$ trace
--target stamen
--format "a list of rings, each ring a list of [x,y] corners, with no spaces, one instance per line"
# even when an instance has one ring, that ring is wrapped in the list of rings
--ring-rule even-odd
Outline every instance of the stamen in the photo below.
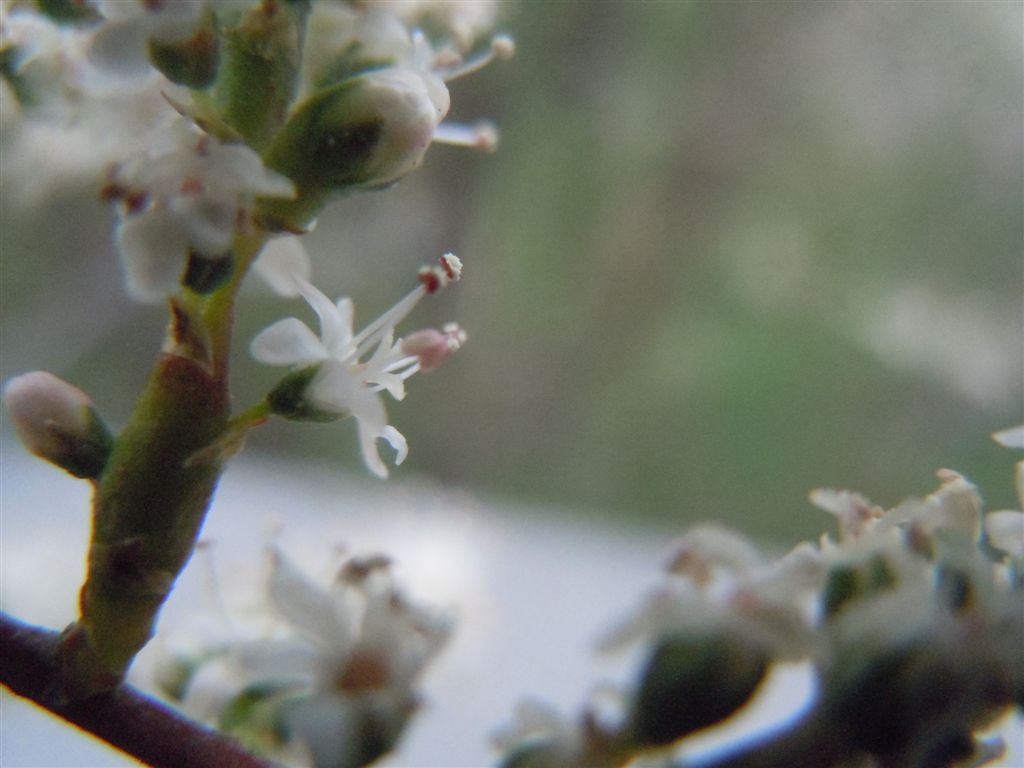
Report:
[[[462,264],[461,260],[452,253],[449,252],[441,256],[439,260],[442,267],[449,281],[454,282],[459,280],[461,276]]]
[[[359,359],[370,347],[379,342],[382,335],[397,325],[416,305],[424,295],[433,293],[460,279],[462,263],[454,254],[448,253],[439,257],[439,266],[420,268],[418,277],[421,285],[414,289],[391,308],[378,317],[355,336],[352,341],[353,353],[345,359]]]
[[[459,63],[442,61],[440,55],[435,62],[435,67],[438,75],[446,82],[471,74],[481,69],[497,59],[507,60],[514,55],[515,47],[513,39],[506,35],[496,35],[491,41],[491,45],[487,50]]]
[[[422,297],[428,292],[423,285],[413,290],[400,300],[393,307],[386,311],[357,334],[352,341],[355,359],[359,358],[372,346],[379,340],[381,334],[399,323],[416,305]]]
[[[439,124],[434,130],[432,138],[434,142],[457,146],[464,146],[486,152],[495,152],[498,144],[498,131],[495,125],[489,121],[481,121],[471,125],[448,122]]]

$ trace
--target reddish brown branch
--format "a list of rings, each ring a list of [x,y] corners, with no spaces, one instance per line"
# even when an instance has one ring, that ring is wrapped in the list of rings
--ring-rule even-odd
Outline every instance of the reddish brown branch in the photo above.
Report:
[[[123,685],[111,692],[76,700],[69,699],[64,690],[55,655],[59,636],[56,632],[27,625],[0,611],[0,682],[14,693],[32,701],[56,715],[154,768],[272,768],[274,764],[254,756],[242,749],[235,740],[188,719],[172,709],[129,686]]]

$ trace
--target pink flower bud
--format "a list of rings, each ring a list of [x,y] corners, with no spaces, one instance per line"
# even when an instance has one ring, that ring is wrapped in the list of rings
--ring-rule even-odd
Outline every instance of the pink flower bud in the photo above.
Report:
[[[449,356],[460,348],[465,342],[467,337],[463,329],[456,324],[446,324],[442,330],[430,329],[424,329],[413,333],[401,340],[401,348],[404,354],[417,357],[419,361],[420,370],[427,371],[435,369]]]
[[[97,477],[103,467],[111,447],[111,437],[96,413],[88,396],[78,388],[47,372],[36,371],[15,378],[9,381],[4,389],[4,403],[21,440],[32,453],[53,463],[80,477]]]

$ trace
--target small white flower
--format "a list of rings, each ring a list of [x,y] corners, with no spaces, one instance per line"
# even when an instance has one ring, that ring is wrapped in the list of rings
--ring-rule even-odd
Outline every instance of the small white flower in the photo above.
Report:
[[[294,197],[294,185],[282,176],[265,168],[259,156],[251,148],[238,144],[227,144],[202,132],[185,119],[179,119],[167,131],[160,132],[150,148],[120,165],[114,172],[104,195],[123,204],[116,237],[128,280],[129,293],[140,300],[155,301],[176,290],[190,252],[212,260],[228,256],[236,232],[251,226],[251,206],[255,197]]]
[[[351,558],[341,569],[335,582],[326,588],[316,585],[278,550],[273,550],[267,596],[270,609],[282,626],[283,634],[271,639],[244,643],[228,651],[247,683],[290,690],[299,696],[283,714],[290,728],[318,757],[317,764],[350,764],[340,758],[367,743],[375,743],[373,749],[387,751],[380,741],[394,742],[419,702],[414,688],[429,663],[439,654],[451,635],[454,624],[451,614],[411,603],[396,586],[387,557]],[[374,734],[365,733],[367,717],[374,721]],[[346,732],[346,738],[338,739],[339,731]]]
[[[406,440],[397,429],[389,424],[380,391],[385,390],[397,401],[405,397],[404,380],[420,370],[440,362],[440,352],[414,333],[410,345],[394,338],[394,328],[415,306],[423,296],[458,278],[462,265],[453,254],[441,257],[441,266],[420,272],[421,285],[357,334],[353,331],[354,305],[349,297],[332,302],[320,291],[300,277],[293,278],[297,290],[318,315],[320,326],[319,336],[298,318],[286,318],[271,325],[253,339],[250,349],[254,357],[262,363],[300,368],[317,365],[318,369],[303,395],[303,399],[320,412],[353,416],[356,420],[362,454],[367,466],[379,477],[387,477],[388,472],[378,452],[377,439],[385,439],[396,451],[396,466],[403,461],[408,452]],[[457,349],[465,336],[456,326],[445,333],[445,354]]]
[[[942,529],[960,532],[973,542],[980,536],[982,502],[976,487],[960,474],[950,469],[940,469],[936,473],[942,483],[937,490],[923,499],[909,499],[888,512],[879,521],[879,529],[910,524],[917,526],[923,531],[929,533]]]

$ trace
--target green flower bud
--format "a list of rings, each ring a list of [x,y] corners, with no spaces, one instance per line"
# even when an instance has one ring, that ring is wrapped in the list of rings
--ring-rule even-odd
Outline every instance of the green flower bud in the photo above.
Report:
[[[319,422],[324,423],[337,420],[340,416],[337,412],[325,411],[317,408],[308,401],[306,394],[309,386],[320,369],[320,365],[313,365],[293,372],[284,377],[267,396],[267,401],[273,413],[290,420]]]
[[[244,13],[237,25],[226,31],[224,57],[215,88],[215,100],[226,123],[239,133],[252,148],[259,150],[263,149],[285,121],[288,109],[296,95],[309,0],[284,0],[280,2],[262,2]]]
[[[293,201],[265,201],[261,211],[269,221],[283,229],[300,229],[312,219],[332,194],[358,188],[374,188],[390,185],[409,173],[420,164],[449,105],[447,90],[442,82],[432,75],[401,67],[390,67],[350,79],[319,92],[298,106],[287,123],[275,138],[264,158],[266,165],[292,179],[300,193]]]
[[[39,11],[57,23],[70,24],[89,24],[102,21],[102,17],[94,7],[79,0],[36,0],[36,5]]]
[[[734,632],[717,632],[712,634],[669,634],[658,641],[644,666],[630,716],[631,730],[636,743],[645,747],[667,745],[689,734],[718,722],[731,715],[751,697],[763,680],[771,661],[764,648]]]
[[[113,439],[86,394],[79,389],[45,371],[35,371],[10,380],[4,390],[4,403],[20,438],[30,451],[80,478],[96,478],[100,475],[113,447]]]
[[[195,89],[207,88],[216,78],[220,57],[219,39],[215,14],[208,9],[203,15],[193,35],[185,40],[163,41],[151,36],[148,42],[149,58],[153,65],[170,80],[174,83]]]

